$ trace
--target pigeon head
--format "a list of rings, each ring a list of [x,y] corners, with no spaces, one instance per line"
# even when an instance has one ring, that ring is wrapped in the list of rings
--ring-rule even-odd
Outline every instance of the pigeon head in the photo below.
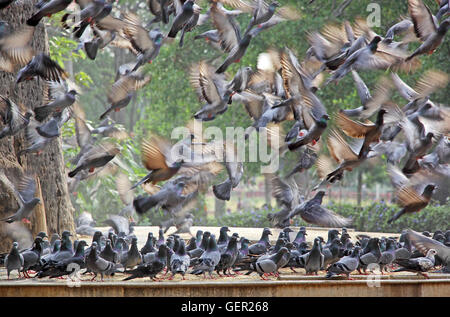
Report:
[[[317,120],[317,125],[322,128],[326,128],[327,126],[327,121],[329,118],[327,115],[323,115],[319,120],[318,122]]]
[[[274,10],[276,8],[280,6],[280,4],[276,1],[272,2],[271,1],[270,7],[269,5],[270,9]]]
[[[317,193],[314,198],[317,200],[322,200],[322,199],[325,195],[325,191],[321,191],[317,192]]]
[[[41,237],[41,239],[48,238],[48,235],[44,232],[42,231],[38,233],[37,236],[37,237]]]
[[[426,257],[429,258],[434,258],[434,257],[437,253],[438,252],[434,249],[429,249],[431,250],[428,250]]]
[[[95,242],[92,242],[91,247],[91,253],[94,251],[96,251],[98,246],[97,242],[93,241]]]
[[[185,2],[183,6],[183,10],[193,10],[194,5],[194,1],[192,0],[188,0],[190,1]]]
[[[263,236],[265,236],[272,235],[272,234],[269,228],[264,228],[263,232]]]
[[[286,247],[282,247],[278,252],[278,253],[283,255],[284,254],[288,253],[289,251]]]
[[[63,230],[62,236],[61,234],[62,238],[66,238],[71,236],[73,235],[69,232],[71,231],[66,231],[68,230],[64,231]]]
[[[431,196],[433,193],[433,192],[437,187],[437,186],[433,184],[430,184],[426,186],[424,190],[422,195],[427,198],[431,198]]]
[[[288,232],[286,233],[292,232],[294,231],[290,228],[288,227],[286,228],[285,229],[284,227],[283,232]]]
[[[216,240],[214,235],[210,235],[212,236],[210,237],[208,243],[208,247],[206,251],[216,251],[218,249],[217,246]]]
[[[369,46],[372,52],[375,52],[376,51],[378,47],[378,43],[382,40],[380,36],[375,36],[371,42],[370,42]]]
[[[76,252],[74,252],[78,255],[84,255],[84,250],[87,245],[87,242],[84,240],[78,241],[77,239],[78,243],[76,246]]]
[[[291,250],[295,249],[295,247],[293,243],[289,242],[288,242],[283,246],[285,247],[289,250]]]
[[[450,26],[450,18],[448,18],[442,22],[439,26],[437,33],[441,35],[445,35],[445,34],[448,30]]]
[[[31,118],[30,117],[34,114],[30,111],[28,111],[25,113],[25,117],[27,120]]]

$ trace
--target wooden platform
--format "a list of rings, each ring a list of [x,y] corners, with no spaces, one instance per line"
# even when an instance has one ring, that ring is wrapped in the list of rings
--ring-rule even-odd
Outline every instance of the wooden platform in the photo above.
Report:
[[[352,280],[326,280],[322,277],[316,278],[312,277],[288,279],[282,277],[278,280],[262,281],[263,280],[243,281],[208,280],[172,282],[153,282],[148,279],[126,282],[110,281],[100,282],[83,282],[79,285],[67,284],[63,281],[38,281],[34,280],[14,281],[0,281],[0,296],[33,296],[44,297],[87,296],[91,297],[110,296],[124,297],[129,296],[146,296],[159,297],[163,296],[192,297],[200,296],[211,297],[282,297],[286,296],[293,297],[299,296],[303,297],[314,296],[325,297],[360,296],[399,296],[404,297],[431,296],[450,297],[450,278],[437,275],[428,280],[423,278],[414,277],[402,278],[383,278],[377,283],[373,281],[368,283],[366,276]]]
[[[127,275],[119,273],[102,281],[90,281],[90,275],[80,275],[82,281],[77,281],[50,279],[17,279],[17,273],[13,272],[11,276],[12,280],[6,280],[6,268],[0,268],[0,296],[28,296],[49,297],[82,296],[96,297],[103,296],[148,296],[157,297],[166,296],[188,297],[205,296],[228,297],[315,296],[403,296],[450,296],[450,274],[430,273],[430,280],[409,272],[393,273],[386,275],[350,275],[354,280],[346,280],[339,277],[333,280],[325,279],[324,272],[317,276],[306,276],[304,269],[297,269],[298,273],[294,273],[289,269],[280,269],[281,276],[277,278],[271,276],[268,281],[264,281],[255,273],[248,276],[242,275],[235,277],[221,277],[211,280],[205,280],[202,276],[186,275],[186,280],[182,280],[180,276],[176,276],[173,281],[164,280],[160,282],[152,281],[148,278],[122,281]],[[236,232],[252,241],[259,240],[263,228],[252,228],[230,227],[230,234]],[[135,227],[135,233],[138,238],[138,246],[143,246],[150,230],[157,238],[159,227]],[[326,240],[328,228],[307,228],[307,241],[312,242],[315,237],[320,235]],[[349,228],[349,233],[354,241],[357,234],[366,234],[373,237],[383,237],[398,236],[398,234],[356,232]],[[220,227],[192,227],[193,235],[198,230],[209,231],[218,237]],[[273,234],[270,238],[273,244],[281,229],[271,229]],[[92,237],[78,236],[77,239],[84,239],[90,244]],[[290,238],[294,238],[299,228],[294,228]],[[190,239],[190,234],[181,234],[182,239]],[[110,229],[102,226],[99,230],[105,233]],[[172,228],[164,235],[166,236],[174,232],[176,228]]]

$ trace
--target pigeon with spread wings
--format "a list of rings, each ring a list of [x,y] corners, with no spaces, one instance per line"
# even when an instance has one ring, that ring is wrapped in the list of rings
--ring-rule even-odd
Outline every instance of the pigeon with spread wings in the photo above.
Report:
[[[438,25],[437,20],[432,14],[429,8],[424,4],[422,0],[408,0],[408,7],[409,13],[414,24],[414,31],[416,35],[423,43],[409,56],[404,60],[406,61],[423,54],[432,54],[441,44],[450,26],[450,18],[448,18]]]
[[[104,143],[95,146],[81,156],[75,169],[69,172],[68,175],[69,177],[73,177],[79,172],[83,170],[87,170],[91,173],[94,172],[95,168],[103,167],[105,165],[110,161],[118,154],[120,153],[120,149],[116,145],[109,143]]]
[[[35,197],[36,185],[34,177],[30,175],[24,175],[21,179],[19,184],[16,189],[9,180],[6,176],[3,171],[0,171],[0,181],[9,187],[17,199],[19,205],[19,209],[12,215],[6,218],[0,220],[10,223],[17,221],[29,222],[28,218],[30,217],[32,212],[38,203],[41,203],[40,199]]]

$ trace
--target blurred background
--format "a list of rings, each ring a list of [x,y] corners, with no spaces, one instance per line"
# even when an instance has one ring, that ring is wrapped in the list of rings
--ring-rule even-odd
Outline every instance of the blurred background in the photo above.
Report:
[[[120,142],[122,149],[121,161],[124,165],[118,168],[134,182],[147,173],[140,160],[140,141],[151,132],[170,138],[172,129],[186,124],[201,106],[188,80],[188,71],[191,64],[205,59],[214,65],[219,64],[225,56],[203,40],[193,40],[195,35],[211,29],[209,21],[186,35],[183,49],[178,46],[178,40],[162,47],[160,54],[150,66],[151,83],[139,91],[137,95],[125,109],[111,115],[112,119],[130,133],[131,138]],[[327,191],[325,204],[343,215],[352,217],[354,226],[357,230],[398,232],[399,228],[411,227],[416,230],[433,230],[444,223],[450,223],[450,207],[445,197],[436,197],[429,207],[419,213],[402,218],[392,225],[387,225],[386,221],[397,207],[392,202],[393,188],[388,177],[384,158],[378,158],[365,163],[351,173],[346,173],[343,181]],[[372,27],[378,34],[385,34],[388,28],[408,14],[407,1],[332,0],[328,1],[291,0],[278,0],[282,4],[291,4],[300,10],[302,16],[301,20],[284,22],[254,38],[242,62],[230,66],[228,72],[233,75],[242,65],[256,68],[257,56],[271,48],[289,47],[301,61],[309,47],[306,37],[308,31],[320,30],[326,23],[340,23],[346,20],[352,22],[358,17],[365,17],[371,12],[367,10],[369,3],[379,3],[381,11],[381,27]],[[108,47],[100,51],[95,61],[88,60],[83,50],[76,51],[77,44],[68,33],[61,33],[60,14],[52,17],[52,24],[48,29],[51,56],[68,70],[72,78],[81,89],[80,103],[90,124],[94,126],[98,123],[97,119],[107,106],[106,93],[113,84],[119,65],[135,61],[135,56],[123,49]],[[266,215],[272,210],[278,210],[275,201],[271,196],[270,179],[269,175],[260,175],[260,163],[245,163],[244,179],[232,193],[230,202],[216,200],[211,189],[201,194],[191,212],[195,215],[194,225],[268,226]],[[90,212],[98,222],[104,220],[107,214],[116,213],[123,207],[117,193],[114,177],[109,172],[85,181],[71,194],[76,216],[84,211]],[[336,85],[330,85],[317,93],[332,116],[341,108],[352,108],[361,105],[351,76],[347,76]],[[446,40],[433,55],[420,57],[422,68],[413,74],[400,74],[401,78],[412,87],[425,71],[433,68],[449,73],[450,41]],[[242,104],[232,104],[226,113],[207,123],[203,127],[214,125],[224,129],[228,126],[248,127],[252,123]],[[145,1],[120,0],[114,4],[118,9],[127,7],[139,15],[145,27],[152,18]],[[318,180],[314,168],[294,177],[306,196]],[[156,225],[168,217],[158,210],[139,218],[138,225]],[[295,164],[295,154],[289,152],[281,164],[279,174],[284,177]],[[377,79],[383,72],[370,71],[359,73],[369,88],[374,89]],[[432,96],[434,102],[447,103],[450,95],[449,89],[441,89]],[[69,144],[74,133],[74,120],[64,126],[65,143]],[[64,152],[68,168],[72,167],[69,162],[78,150],[65,145]],[[240,24],[246,26],[251,15],[238,16]],[[437,8],[436,1],[424,0],[434,13]],[[392,100],[402,106],[404,102],[395,91]],[[217,183],[226,178],[226,171],[222,171]],[[163,33],[167,32],[164,25],[160,26]],[[293,225],[303,225],[298,219]],[[286,132],[292,123],[286,123]],[[137,194],[143,193],[140,188]]]

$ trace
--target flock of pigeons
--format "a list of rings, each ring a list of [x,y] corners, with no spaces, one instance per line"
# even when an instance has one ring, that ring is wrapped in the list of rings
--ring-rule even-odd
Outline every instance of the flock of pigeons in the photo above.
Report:
[[[428,98],[435,90],[446,88],[448,75],[438,70],[428,70],[412,89],[395,72],[411,72],[421,67],[418,56],[433,53],[441,44],[450,25],[448,0],[439,0],[439,10],[435,16],[422,0],[408,0],[409,16],[391,27],[384,37],[375,33],[364,20],[327,25],[320,31],[310,32],[307,36],[310,46],[302,63],[290,49],[272,49],[258,55],[257,70],[242,66],[233,77],[226,72],[231,64],[240,62],[253,38],[265,30],[284,21],[300,19],[300,13],[290,6],[280,7],[277,2],[266,3],[262,0],[210,0],[206,13],[192,0],[148,1],[149,9],[155,17],[150,23],[171,24],[168,34],[164,36],[158,27],[147,30],[135,13],[115,10],[112,3],[104,0],[76,0],[80,11],[65,14],[62,19],[63,27],[71,29],[90,59],[95,59],[99,50],[111,45],[127,49],[138,56],[135,63],[123,65],[119,68],[116,80],[107,96],[109,107],[99,118],[103,120],[95,130],[87,124],[84,112],[76,100],[78,93],[65,71],[45,53],[35,51],[30,44],[36,27],[42,19],[66,9],[72,1],[64,0],[41,0],[36,6],[36,12],[20,27],[13,29],[5,21],[0,21],[0,71],[16,73],[16,86],[39,76],[46,84],[44,105],[33,109],[23,109],[7,97],[0,96],[0,114],[3,126],[0,139],[13,136],[24,129],[29,146],[19,151],[18,156],[42,152],[53,139],[60,136],[63,124],[73,117],[76,124],[76,146],[80,148],[78,155],[70,162],[76,167],[68,173],[68,187],[72,192],[80,182],[114,165],[120,165],[118,146],[101,138],[107,136],[126,138],[128,134],[111,123],[108,114],[126,107],[137,91],[149,83],[148,66],[158,55],[161,47],[181,34],[179,45],[183,46],[185,33],[193,31],[197,25],[211,22],[214,28],[193,38],[204,39],[215,48],[228,55],[218,68],[205,61],[196,62],[190,69],[190,82],[204,105],[194,116],[196,120],[209,121],[224,113],[232,103],[242,103],[254,122],[246,131],[246,136],[266,129],[270,140],[279,139],[268,144],[281,144],[275,151],[277,158],[289,151],[298,153],[298,163],[287,176],[273,175],[273,194],[282,210],[268,216],[275,227],[286,228],[297,214],[307,222],[326,227],[343,227],[351,224],[351,220],[341,217],[321,205],[325,193],[321,188],[341,180],[345,172],[374,157],[386,155],[389,174],[397,191],[396,200],[402,208],[389,222],[394,221],[406,213],[416,212],[426,207],[435,191],[448,190],[443,186],[449,179],[450,144],[448,137],[450,130],[450,114],[447,107],[433,102]],[[206,190],[225,165],[228,176],[224,182],[212,186],[217,199],[229,200],[232,190],[239,184],[244,172],[244,164],[237,160],[236,144],[229,142],[205,141],[189,122],[190,135],[175,145],[160,136],[152,135],[142,142],[142,164],[150,173],[132,187],[124,174],[117,175],[117,187],[125,207],[117,217],[133,217],[134,210],[141,214],[153,208],[160,208],[172,216],[171,224],[181,226],[194,220],[186,211],[199,192]],[[335,115],[337,128],[331,129],[325,142],[331,157],[320,152],[322,135],[327,128],[330,116],[316,92],[332,82],[336,83],[350,72],[353,77],[362,106],[341,111]],[[16,213],[2,220],[11,223],[29,218],[36,205],[42,201],[35,197],[36,185],[33,175],[24,175],[16,187],[7,176],[8,171],[0,170],[0,180],[9,186],[20,206]],[[83,242],[73,248],[67,235],[62,235],[60,252],[70,250],[70,257],[86,257],[86,267],[94,272],[111,273],[117,269],[115,263],[99,256],[106,249],[108,253],[119,242],[112,239],[103,247],[98,241],[85,251]],[[193,256],[194,273],[210,272],[218,267],[225,270],[235,265],[235,261],[223,263],[220,249],[227,255],[238,249],[237,235],[233,235],[224,247],[211,235],[199,247],[205,256],[214,253],[214,257]],[[174,238],[175,249],[170,243],[162,245],[150,258],[133,271],[133,277],[148,273],[155,268],[152,263],[172,268],[172,263],[161,259],[174,257],[182,267],[189,266],[188,249],[181,240]],[[308,200],[301,196],[293,176],[315,166],[320,179],[315,196]],[[280,247],[272,254],[253,263],[249,268],[260,273],[274,273],[278,268],[278,262],[292,256],[292,248]],[[357,72],[370,70],[391,70],[390,77],[381,77],[372,95]],[[39,274],[45,274],[46,263],[60,263],[59,257],[44,263],[37,242],[27,254],[39,253]],[[350,262],[365,255],[370,248],[361,242],[362,252],[356,248],[339,261]],[[390,100],[393,86],[408,103],[401,108]],[[136,242],[132,238],[130,251],[124,249],[128,242],[119,243],[120,263],[126,254],[136,251]],[[244,33],[236,16],[248,13],[252,16]],[[323,248],[315,241],[310,255],[319,254],[334,242],[330,240]],[[275,128],[285,121],[292,121],[293,125],[286,135]],[[133,189],[140,185],[149,195],[134,197]],[[408,51],[409,42],[420,41],[419,47],[413,52]],[[174,156],[174,152],[187,155],[185,160]],[[2,10],[12,2],[1,0]],[[93,37],[85,41],[87,29]],[[19,254],[15,244],[11,254]],[[343,268],[337,262],[332,269]],[[433,254],[427,250],[427,258],[431,259]],[[326,72],[332,74],[323,82]],[[375,123],[367,120],[374,115]],[[389,243],[394,249],[399,244]],[[156,184],[165,181],[161,187]]]
[[[147,277],[153,280],[162,280],[156,276],[166,270],[162,278],[170,271],[169,281],[178,273],[184,281],[186,273],[207,276],[212,279],[214,270],[220,276],[235,276],[245,270],[247,276],[256,271],[263,280],[269,275],[279,276],[279,268],[289,268],[296,273],[295,268],[303,268],[307,275],[312,274],[318,275],[319,271],[326,271],[326,279],[344,275],[349,279],[351,273],[357,270],[361,275],[377,269],[382,273],[407,271],[415,272],[428,278],[426,272],[441,267],[440,272],[450,273],[450,230],[434,232],[433,236],[428,232],[418,233],[409,229],[404,231],[397,242],[397,237],[372,238],[364,235],[357,236],[358,241],[354,243],[346,229],[342,227],[342,232],[332,229],[328,231],[328,239],[326,243],[321,236],[315,238],[311,248],[306,242],[306,229],[302,226],[292,241],[290,235],[293,230],[287,227],[281,231],[275,245],[271,245],[269,240],[270,228],[264,228],[260,240],[252,244],[244,237],[239,237],[237,232],[228,237],[229,227],[221,227],[218,239],[208,231],[203,232],[199,230],[186,246],[184,240],[174,233],[165,239],[163,230],[160,228],[158,240],[150,231],[145,245],[139,250],[137,244],[137,238],[134,234],[116,233],[111,229],[106,236],[100,231],[95,232],[89,249],[85,240],[77,240],[72,244],[70,231],[64,231],[61,236],[53,234],[49,242],[46,233],[42,232],[37,235],[31,248],[23,250],[18,250],[18,243],[14,242],[10,253],[0,255],[0,260],[6,266],[8,280],[12,271],[16,270],[26,278],[35,277],[40,278],[47,277],[52,278],[69,276],[73,278],[75,274],[93,273],[93,281],[100,273],[102,281],[104,276],[111,276],[118,272],[128,275],[124,280]]]

